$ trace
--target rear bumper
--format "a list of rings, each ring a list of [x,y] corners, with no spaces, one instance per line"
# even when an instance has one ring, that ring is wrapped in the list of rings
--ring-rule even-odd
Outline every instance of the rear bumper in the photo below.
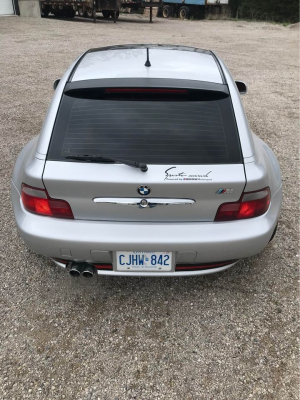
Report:
[[[37,216],[26,211],[21,202],[18,190],[12,182],[12,199],[17,225],[21,236],[28,247],[37,253],[45,256],[75,260],[81,260],[93,262],[98,261],[109,262],[109,256],[113,262],[113,252],[118,250],[125,251],[173,251],[175,262],[187,263],[201,263],[240,259],[255,255],[264,249],[268,243],[276,226],[281,206],[282,191],[281,187],[273,194],[270,207],[267,213],[260,217],[253,219],[229,222],[191,223],[162,223],[110,222],[74,220],[66,220]],[[209,273],[209,269],[204,271],[192,271],[172,272],[172,275],[193,275],[197,273]],[[108,275],[122,275],[116,271],[100,271]],[[96,252],[98,259],[95,259],[92,252]],[[212,272],[218,272],[215,268]]]
[[[186,276],[203,275],[221,272],[234,266],[239,261],[236,261],[221,267],[209,269],[202,270],[188,271],[178,271],[174,272],[174,270],[170,272],[145,272],[141,273],[133,272],[129,272],[110,270],[98,270],[95,272],[99,275],[118,276],[129,276],[134,277],[138,276],[149,277],[169,277]],[[57,261],[57,260],[51,259],[55,264],[60,267],[66,269],[66,264]]]

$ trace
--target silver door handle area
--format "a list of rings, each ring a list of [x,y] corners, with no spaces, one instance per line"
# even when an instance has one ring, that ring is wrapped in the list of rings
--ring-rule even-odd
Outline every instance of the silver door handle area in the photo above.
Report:
[[[195,200],[191,199],[179,199],[157,198],[147,198],[149,199],[143,198],[95,198],[92,200],[96,203],[112,204],[137,206],[141,208],[151,208],[155,207],[159,205],[191,205],[195,203]]]

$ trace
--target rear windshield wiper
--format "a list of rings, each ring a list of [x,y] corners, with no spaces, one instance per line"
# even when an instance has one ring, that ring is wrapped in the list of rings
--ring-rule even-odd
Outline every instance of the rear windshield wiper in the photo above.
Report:
[[[148,169],[147,165],[143,163],[141,163],[134,161],[129,160],[117,159],[99,155],[81,155],[73,154],[75,155],[71,155],[65,156],[65,158],[70,159],[82,161],[99,162],[115,162],[124,164],[135,168],[139,168],[142,172],[146,172]]]

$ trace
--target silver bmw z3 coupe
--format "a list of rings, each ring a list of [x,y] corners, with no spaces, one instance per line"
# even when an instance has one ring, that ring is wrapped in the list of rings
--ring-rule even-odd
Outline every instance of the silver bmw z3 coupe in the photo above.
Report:
[[[222,60],[214,52],[190,47],[158,45],[125,45],[92,49],[80,56],[60,80],[55,82],[55,92],[39,136],[31,140],[23,149],[17,159],[12,177],[11,196],[18,230],[26,245],[35,252],[52,258],[56,264],[67,269],[71,275],[90,277],[96,274],[123,276],[175,276],[205,274],[222,271],[232,266],[241,259],[261,252],[275,235],[282,201],[282,186],[279,164],[271,149],[250,130],[240,97],[248,90],[243,82],[234,80]]]

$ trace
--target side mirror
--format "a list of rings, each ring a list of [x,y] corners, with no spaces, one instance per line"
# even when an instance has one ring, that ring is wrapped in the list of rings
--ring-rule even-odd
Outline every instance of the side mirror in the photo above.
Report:
[[[53,84],[54,91],[55,90],[56,90],[57,87],[60,81],[60,79],[56,79]]]
[[[239,92],[241,95],[245,95],[247,92],[247,87],[245,83],[241,81],[235,81],[237,87]]]

